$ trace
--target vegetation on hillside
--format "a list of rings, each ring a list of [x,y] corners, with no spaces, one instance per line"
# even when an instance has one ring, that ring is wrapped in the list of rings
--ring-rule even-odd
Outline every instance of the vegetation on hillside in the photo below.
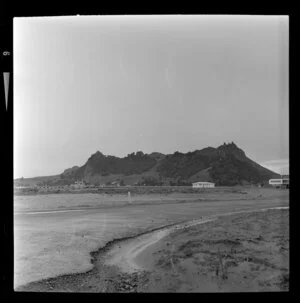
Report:
[[[120,174],[125,175],[140,174],[152,168],[156,163],[156,159],[140,151],[135,153],[128,154],[125,158],[121,158],[113,156],[106,156],[98,151],[89,158],[85,165],[74,172],[73,177],[76,179],[83,178],[87,169],[89,171],[90,175],[94,175],[98,174],[104,176],[112,174]]]
[[[156,152],[149,154],[145,154],[141,151],[129,154],[123,158],[103,154],[99,151],[92,155],[83,166],[66,169],[59,177],[45,182],[49,185],[68,185],[77,180],[86,180],[91,177],[97,177],[99,184],[116,181],[122,180],[122,184],[131,184],[152,186],[169,185],[191,185],[191,181],[211,181],[219,185],[235,185],[248,183],[255,184],[259,184],[265,182],[271,178],[278,177],[279,175],[261,166],[250,159],[245,155],[244,151],[231,142],[227,144],[225,143],[217,148],[209,147],[191,152],[186,153],[176,152],[172,154],[166,155]],[[106,178],[115,175],[117,179],[113,178]]]

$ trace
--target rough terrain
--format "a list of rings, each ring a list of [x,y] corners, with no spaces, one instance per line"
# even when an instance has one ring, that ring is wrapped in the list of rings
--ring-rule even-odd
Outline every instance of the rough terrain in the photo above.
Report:
[[[286,206],[282,209],[274,209],[255,211],[249,210],[243,213],[211,215],[201,219],[212,221],[201,224],[199,220],[195,220],[162,228],[157,228],[152,231],[146,231],[138,235],[111,241],[104,248],[92,253],[93,269],[85,273],[61,276],[30,283],[17,289],[19,291],[92,292],[218,292],[235,291],[239,292],[248,291],[288,291],[289,279],[289,212]]]

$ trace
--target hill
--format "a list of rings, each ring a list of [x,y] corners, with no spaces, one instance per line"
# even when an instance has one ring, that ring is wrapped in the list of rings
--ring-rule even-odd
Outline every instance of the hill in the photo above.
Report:
[[[14,185],[17,186],[33,186],[40,183],[49,183],[57,181],[59,179],[60,175],[54,175],[52,176],[41,176],[29,178],[19,178],[14,180]]]
[[[279,177],[279,175],[261,166],[247,157],[242,149],[238,148],[234,142],[227,144],[225,143],[217,148],[208,147],[201,150],[197,150],[193,152],[183,153],[176,152],[171,155],[167,155],[165,160],[159,168],[159,172],[164,176],[168,177],[172,177],[176,179],[189,182],[198,181],[210,181],[214,182],[218,185],[232,185],[252,183],[253,184],[262,183],[273,177]]]
[[[114,181],[123,185],[189,185],[193,182],[200,181],[210,181],[216,183],[216,185],[236,185],[265,183],[271,178],[279,177],[279,175],[261,166],[247,157],[244,151],[238,147],[235,143],[232,142],[227,144],[225,143],[217,148],[209,147],[191,152],[183,153],[176,151],[175,153],[165,155],[158,152],[154,152],[150,154],[145,154],[141,151],[129,154],[122,158],[109,155],[105,155],[98,151],[90,156],[85,164],[81,167],[75,166],[66,170],[61,174],[49,180],[42,181],[48,184],[70,184],[77,180],[83,180],[88,183],[100,184],[104,184],[108,185]]]

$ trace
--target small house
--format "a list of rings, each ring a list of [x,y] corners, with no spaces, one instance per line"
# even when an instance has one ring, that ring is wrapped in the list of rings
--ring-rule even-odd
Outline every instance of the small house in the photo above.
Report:
[[[195,188],[213,188],[215,187],[215,183],[209,182],[194,182],[196,183],[192,183],[192,187]]]
[[[281,176],[281,178],[275,179],[270,179],[269,181],[269,185],[276,187],[290,188],[289,187],[289,176]]]

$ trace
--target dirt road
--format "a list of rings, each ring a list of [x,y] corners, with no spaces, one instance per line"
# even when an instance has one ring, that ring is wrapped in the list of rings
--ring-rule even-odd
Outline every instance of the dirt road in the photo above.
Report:
[[[163,228],[153,232],[142,235],[126,241],[120,242],[116,244],[111,248],[109,252],[105,257],[105,265],[115,265],[119,267],[123,272],[131,273],[140,271],[144,269],[143,266],[139,266],[138,261],[140,255],[150,247],[176,230],[178,230],[205,223],[210,221],[213,219],[201,219],[197,220],[194,220],[169,227]]]

